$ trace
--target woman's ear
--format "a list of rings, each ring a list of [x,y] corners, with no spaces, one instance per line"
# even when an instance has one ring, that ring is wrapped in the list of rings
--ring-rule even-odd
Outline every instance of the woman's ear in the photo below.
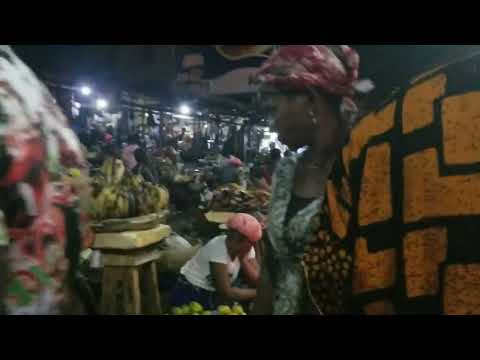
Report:
[[[307,109],[309,109],[309,113],[316,118],[320,117],[323,114],[321,113],[323,106],[322,98],[320,95],[315,89],[309,89],[309,92],[307,98],[308,102],[307,105]]]

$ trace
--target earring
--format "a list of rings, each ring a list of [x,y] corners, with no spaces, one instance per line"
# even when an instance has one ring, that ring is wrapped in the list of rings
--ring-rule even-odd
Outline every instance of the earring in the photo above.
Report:
[[[311,117],[311,119],[314,125],[315,125],[319,122],[318,121],[314,114],[312,110],[309,113],[309,114]]]

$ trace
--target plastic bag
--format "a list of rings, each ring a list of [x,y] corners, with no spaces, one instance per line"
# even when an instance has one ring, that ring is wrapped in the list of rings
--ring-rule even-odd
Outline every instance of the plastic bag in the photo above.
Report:
[[[157,263],[158,270],[161,271],[178,273],[185,264],[196,254],[200,247],[198,246],[193,247],[188,241],[176,233],[172,233],[164,242],[164,249],[161,253],[160,258]]]

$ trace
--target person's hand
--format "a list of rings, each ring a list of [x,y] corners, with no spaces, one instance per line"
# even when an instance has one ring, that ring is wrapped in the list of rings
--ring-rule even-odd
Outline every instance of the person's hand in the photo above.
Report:
[[[266,225],[268,220],[267,216],[266,216],[259,212],[256,212],[254,215],[254,216],[260,223],[262,227],[262,229],[266,229]]]

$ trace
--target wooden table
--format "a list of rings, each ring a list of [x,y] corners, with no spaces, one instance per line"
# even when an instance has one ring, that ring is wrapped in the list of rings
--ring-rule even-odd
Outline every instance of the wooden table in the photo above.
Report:
[[[119,314],[137,315],[146,314],[157,315],[161,314],[161,301],[158,286],[156,263],[160,256],[158,244],[171,234],[170,226],[160,225],[151,230],[126,232],[111,234],[97,234],[94,244],[94,249],[101,250],[104,268],[102,287],[102,301],[101,308],[102,314],[114,315]]]
[[[210,211],[205,214],[206,220],[212,223],[225,224],[226,224],[230,218],[237,214],[236,213],[230,212],[222,212]]]

